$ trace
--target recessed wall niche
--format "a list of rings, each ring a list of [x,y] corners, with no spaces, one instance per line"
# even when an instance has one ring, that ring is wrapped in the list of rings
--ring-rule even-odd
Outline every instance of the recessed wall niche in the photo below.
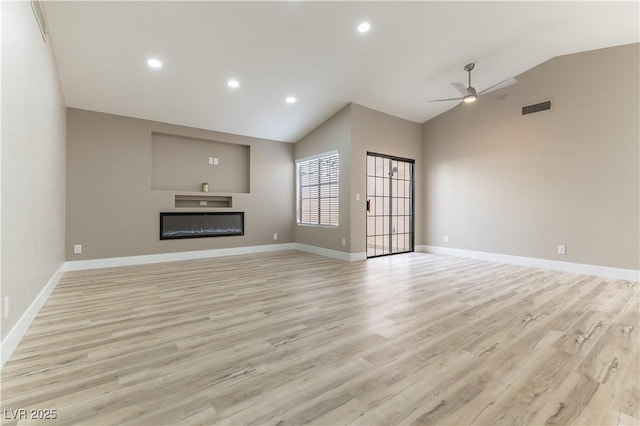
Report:
[[[202,191],[202,184],[206,182],[209,186],[209,192],[218,193],[250,193],[250,146],[162,133],[152,132],[152,190],[171,190],[197,192]]]

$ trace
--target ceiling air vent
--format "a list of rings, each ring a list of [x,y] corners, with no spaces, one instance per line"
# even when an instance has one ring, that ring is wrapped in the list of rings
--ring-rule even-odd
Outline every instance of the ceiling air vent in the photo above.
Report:
[[[522,115],[525,115],[539,112],[549,110],[551,109],[551,99],[546,101],[522,107]]]

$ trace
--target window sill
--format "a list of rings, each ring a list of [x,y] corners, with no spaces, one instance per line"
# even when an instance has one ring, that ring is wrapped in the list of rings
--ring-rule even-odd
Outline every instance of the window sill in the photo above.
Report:
[[[338,229],[339,227],[339,225],[324,225],[312,224],[296,223],[296,225],[302,227],[319,228]]]

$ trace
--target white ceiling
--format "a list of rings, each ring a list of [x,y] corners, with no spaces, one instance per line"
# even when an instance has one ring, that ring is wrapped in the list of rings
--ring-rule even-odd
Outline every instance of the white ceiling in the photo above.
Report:
[[[639,2],[318,2],[296,1],[280,2],[47,2],[45,6],[67,106],[294,143],[350,101],[416,122],[425,121],[455,106],[457,102],[427,103],[428,99],[459,96],[451,82],[465,82],[464,64],[472,61],[478,63],[473,73],[474,86],[480,90],[559,55],[639,41]],[[149,70],[145,60],[155,56],[165,64],[161,70]],[[365,19],[371,23],[370,33],[357,33],[356,26]],[[233,91],[225,84],[230,77],[239,79],[241,86]],[[297,96],[298,102],[290,106],[283,101],[289,95]]]

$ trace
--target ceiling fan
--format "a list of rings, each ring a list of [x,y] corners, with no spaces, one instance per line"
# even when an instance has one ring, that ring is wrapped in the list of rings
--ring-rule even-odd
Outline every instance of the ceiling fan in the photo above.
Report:
[[[461,100],[466,103],[470,103],[480,99],[492,99],[497,100],[505,98],[507,94],[497,95],[486,95],[495,90],[503,88],[516,83],[518,81],[514,78],[509,78],[485,89],[479,92],[471,85],[471,72],[475,66],[474,62],[465,65],[464,70],[468,72],[468,87],[466,87],[461,83],[451,83],[462,95],[461,97],[442,99],[434,100],[430,100],[427,102],[439,102],[446,101]]]

